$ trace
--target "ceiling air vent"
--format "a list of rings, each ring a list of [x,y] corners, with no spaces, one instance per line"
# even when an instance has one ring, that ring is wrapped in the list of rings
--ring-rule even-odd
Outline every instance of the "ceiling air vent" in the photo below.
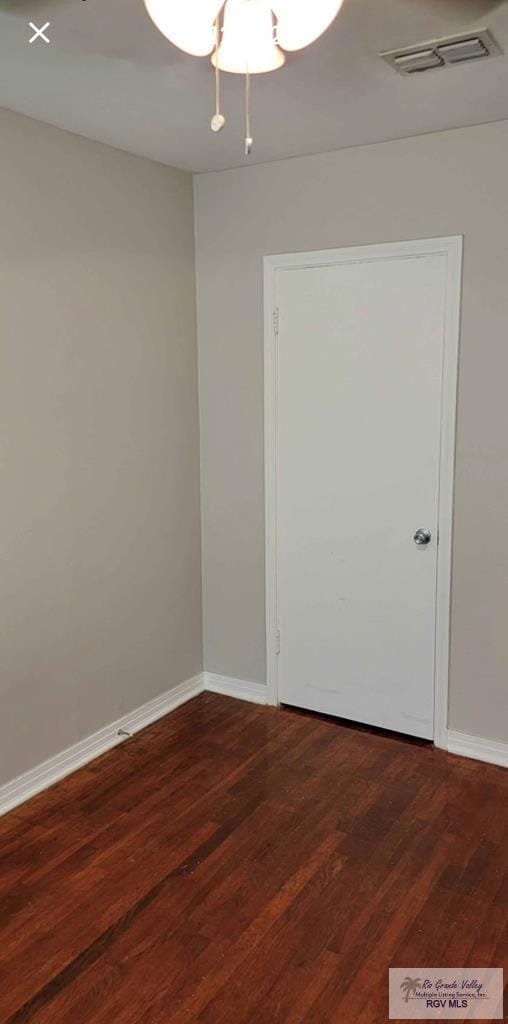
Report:
[[[459,64],[481,60],[501,54],[501,49],[488,30],[484,29],[479,31],[427,42],[402,49],[382,52],[380,56],[394,69],[400,74],[405,76],[435,69],[449,67]]]

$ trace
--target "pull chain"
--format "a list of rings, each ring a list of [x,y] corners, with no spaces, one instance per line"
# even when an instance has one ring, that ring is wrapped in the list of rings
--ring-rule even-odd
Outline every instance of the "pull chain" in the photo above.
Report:
[[[215,133],[221,132],[226,122],[225,118],[221,111],[220,69],[218,57],[221,37],[220,30],[220,21],[218,15],[215,24],[216,33],[215,56],[215,113],[211,120],[211,130]]]
[[[251,135],[251,121],[250,98],[250,74],[249,69],[247,69],[245,81],[245,156],[247,157],[251,154],[253,145],[253,139]]]

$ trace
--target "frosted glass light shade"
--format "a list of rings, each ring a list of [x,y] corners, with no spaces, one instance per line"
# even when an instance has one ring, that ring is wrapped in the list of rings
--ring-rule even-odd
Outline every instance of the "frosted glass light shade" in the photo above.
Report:
[[[214,67],[218,63],[220,69],[227,72],[244,74],[248,72],[254,74],[272,71],[282,67],[286,58],[275,42],[271,0],[227,0],[225,8],[223,34],[216,61],[214,53],[212,60]]]
[[[296,51],[309,45],[325,32],[340,10],[343,0],[271,0],[273,10],[277,19],[277,39],[280,46],[287,51]]]
[[[147,11],[159,31],[176,46],[187,53],[197,56],[205,56],[211,53],[215,45],[215,33],[214,22],[225,0],[144,0]]]

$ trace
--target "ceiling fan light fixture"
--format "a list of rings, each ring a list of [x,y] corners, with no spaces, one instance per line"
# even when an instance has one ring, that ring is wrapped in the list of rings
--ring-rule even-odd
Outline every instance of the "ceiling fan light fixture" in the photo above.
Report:
[[[277,19],[277,41],[284,50],[295,51],[304,48],[314,42],[326,31],[337,15],[342,6],[343,0],[272,0],[272,7]]]
[[[225,7],[222,40],[217,53],[212,56],[212,63],[222,71],[240,74],[257,74],[269,72],[279,69],[285,62],[285,55],[275,42],[273,17],[270,0],[227,0]]]
[[[211,62],[215,69],[215,112],[210,121],[211,132],[218,134],[226,124],[221,101],[221,72],[245,75],[245,155],[250,155],[253,144],[251,125],[251,76],[275,71],[283,66],[286,60],[285,51],[296,51],[309,45],[325,32],[340,10],[343,0],[143,0],[148,14],[161,33],[179,49],[196,56],[211,56]]]
[[[212,53],[215,43],[215,32],[214,23],[225,0],[186,0],[179,2],[172,0],[144,0],[145,6],[150,17],[161,33],[178,48],[194,56],[206,56]]]

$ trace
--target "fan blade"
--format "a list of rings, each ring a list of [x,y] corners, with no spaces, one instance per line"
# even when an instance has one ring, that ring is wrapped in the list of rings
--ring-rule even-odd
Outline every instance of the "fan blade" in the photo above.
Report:
[[[499,8],[505,6],[507,0],[410,0],[411,5],[424,11],[434,12],[438,14],[460,18],[466,21],[483,17],[493,12]]]
[[[277,38],[280,46],[284,49],[290,51],[298,50],[309,45],[325,32],[340,10],[344,0],[290,0],[272,0],[272,8],[277,19]]]
[[[214,22],[225,0],[184,0],[180,3],[176,3],[172,0],[145,0],[145,6],[152,20],[161,33],[176,46],[186,52],[196,56],[204,56],[210,54],[214,48],[215,42]]]
[[[64,0],[0,0],[0,12],[5,11],[14,15],[17,11],[22,12],[29,12],[41,8],[50,11],[56,7],[63,6]]]

